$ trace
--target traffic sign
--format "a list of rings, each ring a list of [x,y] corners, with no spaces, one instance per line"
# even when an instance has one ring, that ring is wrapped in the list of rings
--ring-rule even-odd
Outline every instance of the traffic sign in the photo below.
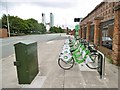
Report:
[[[76,24],[75,29],[77,32],[80,28],[80,26],[78,25],[77,26]]]

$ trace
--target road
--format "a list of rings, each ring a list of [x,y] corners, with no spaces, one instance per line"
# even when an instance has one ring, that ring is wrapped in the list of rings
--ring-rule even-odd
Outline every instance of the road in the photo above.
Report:
[[[3,59],[10,56],[10,55],[14,54],[14,44],[20,41],[25,40],[30,40],[37,41],[37,43],[50,41],[55,39],[59,39],[60,35],[61,34],[45,34],[43,35],[32,35],[22,36],[12,37],[8,38],[0,39],[0,48],[1,50],[0,55],[0,59]]]

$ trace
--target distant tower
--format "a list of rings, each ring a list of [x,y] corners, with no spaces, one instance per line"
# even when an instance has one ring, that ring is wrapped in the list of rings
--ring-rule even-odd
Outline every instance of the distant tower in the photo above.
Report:
[[[50,14],[50,27],[53,27],[54,25],[54,16],[51,12]]]
[[[42,12],[42,22],[45,26],[46,25],[45,16],[44,12],[43,14]]]

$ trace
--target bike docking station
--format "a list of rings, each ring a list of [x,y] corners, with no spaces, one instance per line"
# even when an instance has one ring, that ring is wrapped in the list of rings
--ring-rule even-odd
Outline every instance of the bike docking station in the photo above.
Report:
[[[93,70],[98,72],[100,76],[100,79],[103,79],[105,71],[105,57],[103,53],[97,50],[96,51],[94,47],[89,45],[87,41],[86,43],[86,40],[80,39],[79,40],[75,38],[71,39],[70,38],[66,39],[62,49],[62,51],[59,56],[58,63],[58,64],[62,69],[67,70],[71,69],[76,63],[76,65],[79,64],[77,65],[81,64],[82,67],[83,65],[87,67],[89,70]]]
[[[99,51],[98,52],[100,56],[101,54],[102,59],[101,57],[98,61],[98,66],[97,70],[99,74],[101,79],[104,79],[105,73],[105,57],[103,53]]]

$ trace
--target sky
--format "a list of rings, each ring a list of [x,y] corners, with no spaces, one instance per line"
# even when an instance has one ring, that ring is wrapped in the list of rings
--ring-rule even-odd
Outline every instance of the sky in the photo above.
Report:
[[[37,20],[38,20],[39,23],[43,22],[42,21],[42,13],[45,13],[46,21],[46,23],[49,23],[50,21],[50,13],[53,13],[54,17],[54,25],[56,26],[60,26],[64,28],[69,27],[71,29],[73,29],[76,24],[79,24],[75,22],[74,23],[74,18],[83,18],[89,13],[99,4],[104,0],[18,0],[20,1],[16,0],[1,0],[0,5],[2,10],[0,10],[1,11],[0,13],[0,17],[1,17],[3,13],[7,13],[8,11],[8,14],[20,17],[20,18],[25,19],[33,18]]]

